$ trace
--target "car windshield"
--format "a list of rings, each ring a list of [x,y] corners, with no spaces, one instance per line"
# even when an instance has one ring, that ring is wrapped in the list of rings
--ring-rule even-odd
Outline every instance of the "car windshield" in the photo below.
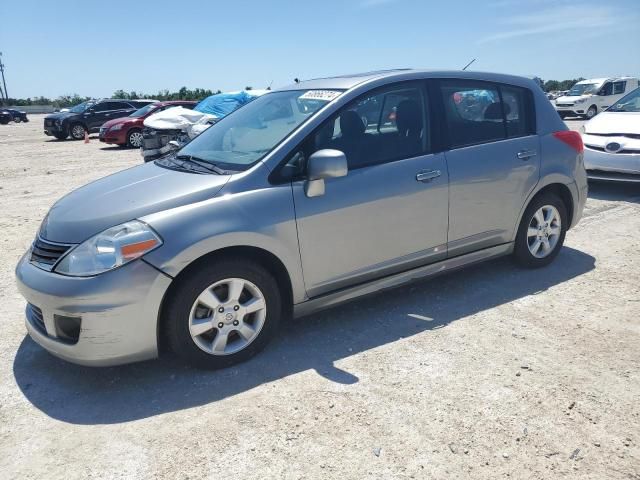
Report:
[[[87,109],[92,106],[95,102],[92,102],[88,101],[77,105],[69,109],[70,112],[75,113],[82,113]]]
[[[625,96],[607,110],[607,111],[612,112],[640,112],[640,87]]]
[[[157,106],[156,104],[149,104],[137,110],[129,115],[129,117],[142,117],[146,115],[158,107]]]
[[[219,166],[224,169],[238,171],[244,170],[260,160],[292,132],[321,108],[341,94],[340,90],[296,90],[269,93],[256,99],[220,120],[180,150],[178,155],[191,157]]]
[[[568,96],[579,96],[587,94],[596,94],[598,84],[591,83],[589,84],[576,84],[569,90]]]

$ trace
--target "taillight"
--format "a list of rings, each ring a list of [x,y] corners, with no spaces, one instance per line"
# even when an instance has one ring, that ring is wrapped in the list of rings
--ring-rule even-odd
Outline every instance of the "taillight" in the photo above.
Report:
[[[571,147],[578,153],[582,153],[584,149],[583,142],[581,136],[578,132],[570,130],[564,131],[558,131],[553,133],[553,136]]]

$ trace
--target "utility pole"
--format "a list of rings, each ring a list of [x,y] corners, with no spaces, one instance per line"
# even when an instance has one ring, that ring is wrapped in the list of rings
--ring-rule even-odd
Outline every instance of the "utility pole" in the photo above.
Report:
[[[3,82],[5,99],[4,101],[7,106],[8,104],[8,93],[6,85],[6,82],[4,74],[4,65],[2,62],[2,52],[0,52],[0,72],[2,76],[2,80]]]

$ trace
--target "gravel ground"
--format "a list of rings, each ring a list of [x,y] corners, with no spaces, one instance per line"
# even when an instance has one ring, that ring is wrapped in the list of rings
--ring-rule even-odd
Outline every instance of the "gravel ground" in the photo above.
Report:
[[[281,336],[263,354],[240,366],[217,372],[196,371],[166,359],[116,368],[90,369],[71,365],[52,357],[26,337],[23,321],[24,302],[15,288],[13,268],[32,240],[44,214],[59,196],[98,177],[140,163],[139,152],[101,145],[95,137],[88,143],[52,140],[42,134],[42,116],[32,115],[30,124],[0,126],[0,320],[4,334],[0,338],[0,479],[132,478],[276,478],[280,479],[445,478],[548,478],[640,479],[640,187],[593,184],[583,220],[567,235],[565,248],[549,268],[525,272],[504,259],[380,295],[286,325]]]

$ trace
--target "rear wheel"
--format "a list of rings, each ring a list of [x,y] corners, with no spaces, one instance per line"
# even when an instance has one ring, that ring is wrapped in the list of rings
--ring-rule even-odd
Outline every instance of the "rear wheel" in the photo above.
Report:
[[[553,193],[545,193],[534,198],[526,210],[519,227],[514,248],[514,256],[517,262],[526,268],[536,268],[545,266],[552,262],[559,252],[563,244],[568,224],[566,207],[561,199]]]
[[[84,139],[86,131],[85,127],[81,124],[79,123],[75,123],[77,124],[73,124],[70,128],[70,135],[72,139],[76,140],[80,140]]]
[[[226,259],[204,266],[182,279],[172,293],[163,311],[163,324],[168,343],[172,350],[186,361],[198,367],[215,369],[229,366],[246,360],[262,349],[275,334],[282,314],[281,297],[275,278],[259,264],[240,259]]]
[[[141,148],[143,141],[143,137],[142,132],[138,129],[131,129],[127,135],[127,145],[131,148]]]

